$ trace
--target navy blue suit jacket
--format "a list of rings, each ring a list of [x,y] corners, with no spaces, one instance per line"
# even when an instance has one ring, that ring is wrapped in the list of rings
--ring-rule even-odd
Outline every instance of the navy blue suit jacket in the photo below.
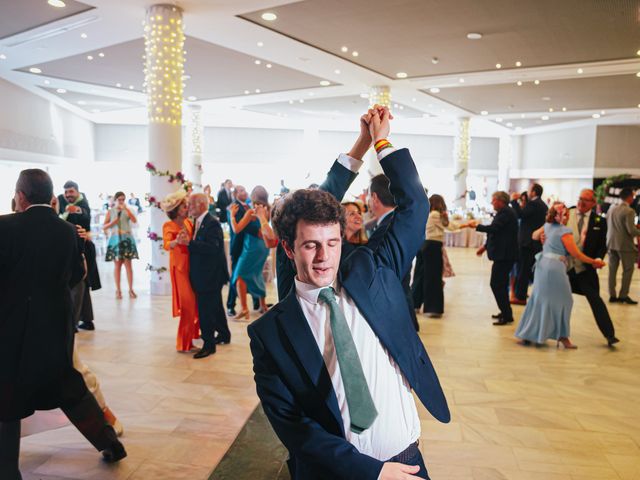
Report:
[[[220,222],[208,212],[203,219],[202,223],[194,238],[188,245],[190,256],[190,276],[191,284],[195,292],[205,292],[218,290],[230,280],[224,250],[224,239]]]
[[[506,206],[496,213],[490,225],[478,225],[475,230],[487,233],[487,237],[486,246],[488,258],[493,261],[514,261],[518,259],[518,223],[516,214],[512,208]]]
[[[336,396],[322,356],[293,289],[286,298],[248,328],[258,395],[274,430],[290,453],[289,466],[293,479],[377,479],[384,462],[360,453],[346,438]],[[423,240],[428,211],[428,201],[408,150],[402,149],[388,155],[380,162],[389,180],[398,206],[394,220],[383,239],[373,249],[366,245],[357,247],[341,262],[338,281],[354,301],[382,344],[392,357],[421,401],[434,417],[444,422],[451,420],[448,406],[436,374],[425,349],[414,329],[401,282]]]
[[[517,200],[511,201],[511,205],[520,221],[518,236],[518,244],[522,247],[530,247],[537,251],[541,250],[542,246],[540,242],[532,239],[532,233],[545,224],[548,208],[542,199],[538,197],[527,202],[524,208],[521,208]]]

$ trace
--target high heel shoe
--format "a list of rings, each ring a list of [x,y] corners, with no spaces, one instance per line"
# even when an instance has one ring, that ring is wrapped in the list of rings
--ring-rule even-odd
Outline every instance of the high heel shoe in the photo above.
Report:
[[[235,316],[232,319],[237,321],[243,319],[249,320],[250,318],[250,314],[249,310],[244,310],[240,312]]]
[[[116,299],[122,299],[122,294],[120,290],[116,291]]]
[[[559,349],[560,344],[562,344],[565,349],[575,349],[579,348],[576,345],[572,344],[568,337],[562,337],[557,340],[557,348]]]
[[[135,299],[137,298],[137,294],[132,290],[129,291],[129,296],[131,299]]]

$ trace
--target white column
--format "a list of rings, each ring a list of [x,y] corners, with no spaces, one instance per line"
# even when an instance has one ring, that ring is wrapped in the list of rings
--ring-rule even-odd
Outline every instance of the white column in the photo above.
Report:
[[[510,171],[512,163],[512,143],[511,136],[506,135],[499,137],[498,177],[498,189],[507,192],[509,191],[510,177]]]
[[[187,180],[191,182],[193,187],[193,192],[202,192],[203,188],[202,181],[202,156],[204,132],[201,117],[202,109],[200,105],[194,104],[188,104],[186,115],[186,130],[185,155],[183,162],[182,170]]]
[[[390,108],[391,106],[391,96],[390,87],[386,86],[371,86],[369,93],[369,106],[370,108],[376,104]],[[370,175],[374,176],[383,172],[376,154],[375,149],[371,148],[364,159],[365,163],[365,167],[370,174]]]
[[[454,207],[466,208],[466,199],[467,183],[468,167],[470,155],[470,132],[469,128],[470,122],[470,118],[461,118],[458,120],[456,136],[454,138],[454,178],[455,188]]]
[[[170,5],[153,5],[147,9],[144,25],[145,47],[145,87],[148,98],[148,121],[149,161],[160,171],[167,171],[174,175],[180,170],[182,154],[182,103],[183,89],[182,78],[184,71],[184,37],[182,21],[182,10],[178,7]],[[158,269],[168,268],[168,256],[162,248],[162,242],[152,242],[151,275],[151,284],[150,289],[152,295],[171,295],[171,287],[168,271],[158,272]],[[159,201],[169,194],[182,186],[178,182],[169,183],[167,177],[152,175],[150,179],[150,194]],[[162,226],[168,217],[158,208],[151,207],[150,230],[161,236]]]

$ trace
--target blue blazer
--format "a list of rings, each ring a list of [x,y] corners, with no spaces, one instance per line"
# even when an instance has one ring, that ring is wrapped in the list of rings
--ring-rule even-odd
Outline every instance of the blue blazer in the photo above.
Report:
[[[289,468],[293,479],[377,479],[384,462],[360,453],[346,438],[336,396],[322,356],[293,289],[286,298],[248,328],[258,394],[265,412],[278,436],[289,451]],[[440,421],[450,421],[448,406],[436,374],[424,346],[415,332],[401,282],[424,238],[424,231],[429,209],[429,204],[408,150],[402,149],[389,154],[381,163],[398,206],[394,220],[383,238],[373,249],[366,245],[355,248],[341,263],[338,276],[340,284],[354,301],[370,326],[399,367],[424,406]]]
[[[224,237],[220,222],[208,212],[203,219],[199,229],[195,234],[195,238],[188,245],[190,256],[190,278],[193,289],[198,293],[218,290],[230,280],[224,250]]]

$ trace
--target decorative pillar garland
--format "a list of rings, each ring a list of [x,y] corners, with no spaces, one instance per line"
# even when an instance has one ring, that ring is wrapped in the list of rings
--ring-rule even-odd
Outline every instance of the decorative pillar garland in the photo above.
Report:
[[[460,118],[457,126],[458,128],[457,134],[454,140],[454,172],[455,194],[454,206],[461,208],[466,208],[467,179],[468,169],[468,165],[470,157],[470,118]]]
[[[182,160],[182,115],[184,60],[185,53],[182,11],[178,6],[162,4],[150,6],[147,10],[144,25],[145,49],[145,82],[144,87],[148,97],[148,129],[149,155],[147,168],[150,173],[150,197],[155,205],[167,195],[179,188],[172,180],[184,185],[184,176],[180,173]],[[161,275],[168,268],[168,256],[162,247],[162,242],[152,241],[152,257],[148,269],[151,273],[151,294],[156,295],[171,295],[170,280],[167,275]],[[158,208],[151,208],[150,232],[162,232],[162,226],[167,219],[166,215]],[[162,176],[169,176],[169,182]]]
[[[187,110],[187,138],[188,142],[186,146],[185,157],[183,161],[183,170],[191,181],[195,191],[202,191],[202,145],[204,133],[201,118],[201,105],[189,104]]]

